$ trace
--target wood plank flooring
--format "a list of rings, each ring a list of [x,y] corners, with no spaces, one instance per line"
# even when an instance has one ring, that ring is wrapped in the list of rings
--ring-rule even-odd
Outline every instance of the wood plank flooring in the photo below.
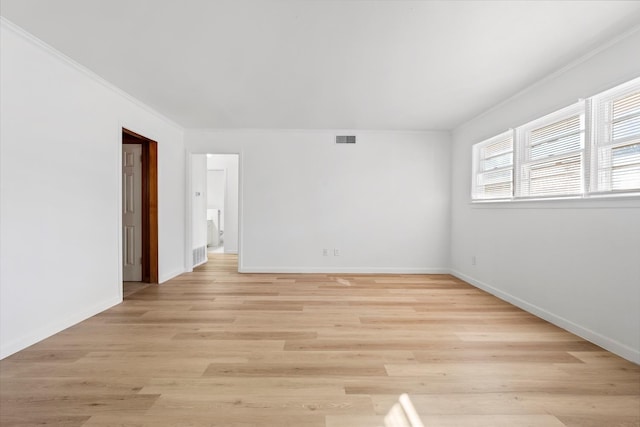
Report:
[[[320,426],[335,427],[382,426],[382,418],[401,393],[408,392],[426,426],[640,426],[640,367],[447,275],[410,275],[237,274],[235,255],[214,255],[208,264],[160,286],[151,285],[127,297],[123,303],[16,354],[0,362],[0,425],[5,426],[49,425],[68,426]]]

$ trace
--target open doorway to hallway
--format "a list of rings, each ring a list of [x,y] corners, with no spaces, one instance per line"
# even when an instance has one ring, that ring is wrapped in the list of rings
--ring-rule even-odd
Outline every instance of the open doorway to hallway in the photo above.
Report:
[[[192,159],[191,177],[192,197],[192,233],[193,267],[207,262],[209,258],[215,254],[237,254],[239,245],[239,154],[193,154]]]

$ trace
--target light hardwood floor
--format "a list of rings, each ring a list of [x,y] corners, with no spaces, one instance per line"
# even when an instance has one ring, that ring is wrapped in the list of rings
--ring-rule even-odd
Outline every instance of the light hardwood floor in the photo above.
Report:
[[[403,391],[408,393],[426,426],[640,426],[640,367],[635,365],[448,275],[341,275],[236,274],[236,256],[213,255],[210,263],[160,286],[151,285],[126,298],[125,302],[0,362],[1,425],[128,426],[382,426],[382,418]]]
[[[126,298],[131,295],[150,285],[150,283],[140,282],[123,282],[123,298]]]

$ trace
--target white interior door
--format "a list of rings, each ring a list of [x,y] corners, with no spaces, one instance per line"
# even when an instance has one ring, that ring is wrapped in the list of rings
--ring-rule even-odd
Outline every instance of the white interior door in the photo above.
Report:
[[[142,255],[141,251],[142,241],[142,183],[141,179],[142,169],[142,144],[123,144],[122,152],[123,156],[122,202],[123,214],[123,281],[142,281]]]

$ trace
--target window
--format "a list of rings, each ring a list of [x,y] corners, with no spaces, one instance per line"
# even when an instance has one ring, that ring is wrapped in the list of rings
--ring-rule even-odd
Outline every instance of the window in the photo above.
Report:
[[[474,146],[474,168],[472,188],[474,199],[490,199],[511,198],[513,193],[513,132],[509,131]]]
[[[571,198],[598,195],[640,194],[640,77],[631,81],[523,125],[517,128],[473,145],[472,200],[512,200],[534,198]]]
[[[518,129],[519,158],[518,187],[515,196],[524,197],[570,196],[583,194],[583,167],[585,128],[585,102],[579,102],[569,107],[529,123]]]
[[[591,184],[594,192],[616,192],[621,191],[640,190],[640,78],[594,97],[593,104],[593,118],[595,126],[592,160],[592,179]]]

